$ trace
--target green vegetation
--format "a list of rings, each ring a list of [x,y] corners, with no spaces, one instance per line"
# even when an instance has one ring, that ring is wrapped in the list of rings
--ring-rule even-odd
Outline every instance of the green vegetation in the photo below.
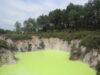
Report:
[[[51,31],[38,33],[28,34],[8,34],[2,35],[6,37],[7,38],[5,39],[10,38],[14,41],[19,40],[23,40],[32,39],[30,38],[34,35],[41,37],[45,37],[48,38],[53,37],[62,39],[70,42],[70,41],[74,39],[78,39],[82,40],[80,44],[80,47],[82,45],[87,47],[87,48],[91,49],[95,48],[93,49],[100,49],[100,31],[80,31],[70,32],[70,29],[69,31],[67,30],[68,31],[62,30],[64,31]]]
[[[13,31],[9,30],[0,29],[0,35],[5,34],[15,33]]]
[[[44,15],[44,14],[40,16],[36,19],[29,18],[29,19],[24,21],[23,24],[23,26],[20,26],[22,25],[18,22],[15,23],[16,34],[17,33],[33,33],[43,31],[43,32],[55,30],[62,31],[62,30],[66,30],[70,29],[71,31],[84,30],[99,30],[100,28],[100,0],[89,0],[88,3],[87,3],[84,5],[76,5],[71,3],[66,7],[67,8],[62,10],[60,9],[56,9],[50,12],[49,13],[48,15]]]
[[[97,72],[97,75],[100,75],[100,72]]]
[[[2,40],[0,40],[0,48],[6,48],[7,50],[8,47],[6,42]]]
[[[44,49],[45,46],[43,42],[40,43],[40,48],[37,49]]]
[[[16,32],[17,33],[21,33],[21,23],[17,22],[16,21],[15,25],[16,30],[15,28]]]
[[[100,62],[99,62],[96,69],[99,71],[100,71]]]
[[[23,24],[19,23],[21,22],[16,21],[15,26],[15,30],[13,32],[11,31],[0,29],[0,34],[13,33],[35,33],[39,32],[43,31],[41,32],[53,31],[57,30],[60,31],[67,30],[71,30],[71,32],[77,31],[80,30],[99,30],[100,28],[100,0],[89,0],[88,3],[87,3],[84,5],[76,5],[72,3],[69,4],[66,8],[62,10],[60,9],[56,9],[52,11],[49,12],[48,15],[43,14],[38,17],[37,19],[31,18],[28,19],[23,22]]]
[[[100,61],[96,67],[97,73],[97,75],[100,75]]]
[[[20,40],[26,40],[24,39],[28,40],[26,39],[31,39],[31,36],[34,34],[4,34],[3,36],[5,36],[7,40],[9,38],[13,40],[13,41]],[[2,36],[2,35],[1,35],[1,36]]]
[[[10,38],[14,41],[20,40],[24,40],[31,39],[32,36],[35,35],[41,37],[51,38],[50,37],[58,38],[68,41],[69,41],[70,44],[70,41],[74,39],[78,39],[82,40],[80,44],[80,46],[84,46],[87,47],[87,51],[90,51],[91,49],[95,49],[99,50],[100,48],[100,31],[79,31],[71,32],[67,30],[68,31],[63,30],[65,31],[54,31],[50,32],[52,31],[38,33],[30,34],[6,34],[2,36],[5,36],[6,38]]]
[[[80,45],[84,46],[88,48],[88,50],[95,49],[100,49],[100,35],[90,35],[86,37],[85,37],[80,44]]]
[[[3,40],[0,40],[0,49],[4,48],[5,49],[11,50],[12,51],[16,51],[17,50],[16,46],[12,45],[11,46],[7,45],[7,42]]]

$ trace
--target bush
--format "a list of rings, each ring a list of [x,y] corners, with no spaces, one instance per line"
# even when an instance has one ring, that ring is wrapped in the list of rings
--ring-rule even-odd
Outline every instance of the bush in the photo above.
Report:
[[[7,50],[8,47],[6,42],[2,40],[0,40],[0,48],[6,48]]]
[[[31,39],[32,34],[8,34],[4,35],[6,37],[6,39],[10,38],[11,39],[14,41],[21,40]]]
[[[86,37],[81,41],[80,46],[84,46],[88,48],[89,49],[100,49],[100,36],[98,35],[90,35]]]
[[[96,70],[100,72],[100,62],[99,62],[96,67]]]
[[[6,41],[0,40],[0,48],[9,49],[7,50],[16,51],[17,50],[16,46],[8,46]]]
[[[97,75],[100,75],[100,72],[98,70]]]
[[[100,75],[100,62],[99,62],[96,67],[97,73],[97,75]]]

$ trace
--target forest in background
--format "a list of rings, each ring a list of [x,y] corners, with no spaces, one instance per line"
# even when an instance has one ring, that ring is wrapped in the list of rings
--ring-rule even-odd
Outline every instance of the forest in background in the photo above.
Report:
[[[84,30],[100,30],[100,0],[89,0],[88,3],[87,3],[84,5],[76,5],[72,3],[71,3],[66,7],[67,8],[62,10],[60,9],[56,9],[48,13],[50,14],[46,15],[43,15],[45,14],[40,15],[37,19],[31,18],[28,19],[23,22],[23,24],[21,24],[21,23],[17,21],[15,24],[15,29],[13,31],[0,29],[0,33],[2,34],[11,33],[19,33],[17,34],[24,33],[35,33],[43,31],[43,32],[52,31],[56,31],[69,30],[73,32],[73,31]]]

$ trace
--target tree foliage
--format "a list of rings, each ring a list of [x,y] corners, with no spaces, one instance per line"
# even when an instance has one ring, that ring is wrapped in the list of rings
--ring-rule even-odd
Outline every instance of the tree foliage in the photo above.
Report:
[[[15,24],[15,29],[16,33],[21,33],[21,23],[17,21]]]
[[[69,29],[73,31],[74,30],[99,30],[100,28],[100,0],[89,0],[88,3],[87,3],[84,5],[76,5],[72,3],[71,3],[66,7],[67,8],[62,10],[60,9],[56,9],[48,13],[50,14],[46,15],[42,15],[40,16],[36,19],[29,18],[29,19],[24,21],[22,29],[24,32],[25,33],[31,33],[41,31],[53,30],[57,30],[62,31],[60,30],[65,30]],[[20,23],[16,23],[16,32],[19,33],[20,31]]]

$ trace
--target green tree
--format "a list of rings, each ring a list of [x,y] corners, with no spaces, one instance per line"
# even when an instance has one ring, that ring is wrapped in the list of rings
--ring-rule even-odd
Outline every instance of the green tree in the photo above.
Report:
[[[63,25],[62,22],[62,11],[60,9],[56,9],[56,10],[50,12],[49,15],[50,20],[50,24],[52,24],[54,29],[56,29],[61,30]]]
[[[62,9],[56,9],[48,13],[50,14],[47,15],[43,15],[39,16],[36,20],[31,18],[28,18],[30,19],[24,21],[24,27],[21,29],[23,29],[25,33],[31,33],[38,32],[40,30],[44,31],[51,30],[61,30],[65,29],[78,30],[84,29],[91,30],[95,30],[100,29],[100,0],[89,0],[88,3],[87,3],[84,5],[76,5],[72,3],[69,4],[66,9],[60,10]]]
[[[24,21],[24,25],[23,29],[25,33],[31,33],[38,32],[39,28],[39,26],[35,19],[29,18],[28,20]]]
[[[84,22],[85,24],[83,25],[87,25],[86,28],[88,29],[97,30],[95,29],[100,29],[100,0],[90,0],[85,6],[86,12]]]
[[[37,21],[41,29],[44,31],[51,29],[49,19],[50,18],[46,15],[41,15],[43,16],[39,16],[37,19]]]
[[[75,5],[71,3],[70,3],[67,8],[66,10],[68,15],[67,18],[68,16],[68,21],[69,25],[68,23],[69,28],[77,30],[78,29],[82,28],[82,18],[84,17],[83,10],[83,6],[79,5]]]
[[[17,34],[21,33],[21,23],[17,21],[15,24],[15,29],[16,33],[19,33]]]

